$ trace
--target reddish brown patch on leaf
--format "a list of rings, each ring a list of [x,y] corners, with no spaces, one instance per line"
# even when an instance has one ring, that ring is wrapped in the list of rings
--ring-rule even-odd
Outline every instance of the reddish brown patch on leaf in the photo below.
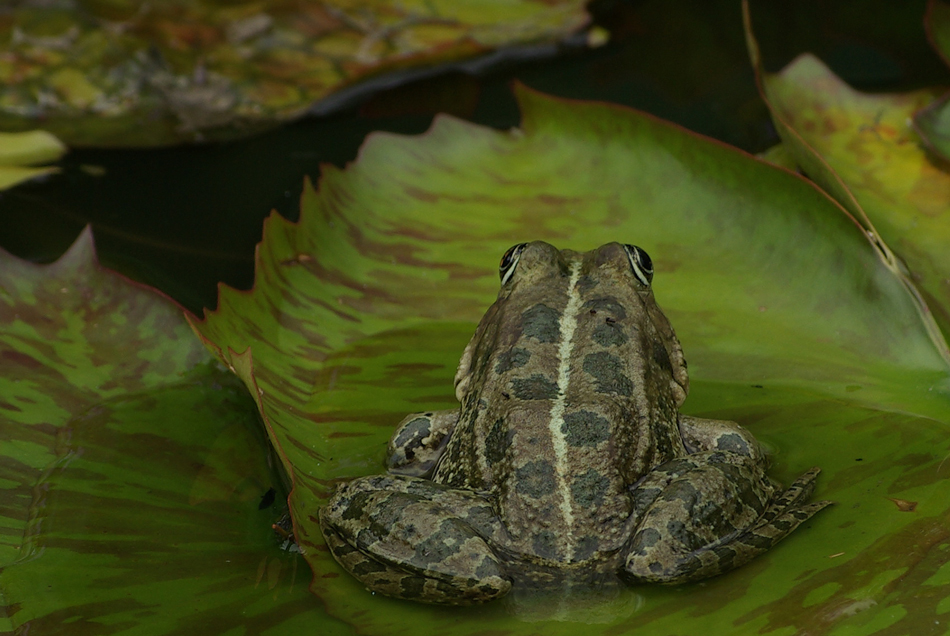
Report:
[[[42,368],[43,364],[27,354],[12,350],[0,351],[0,359],[5,364],[15,364],[32,370],[36,370]]]

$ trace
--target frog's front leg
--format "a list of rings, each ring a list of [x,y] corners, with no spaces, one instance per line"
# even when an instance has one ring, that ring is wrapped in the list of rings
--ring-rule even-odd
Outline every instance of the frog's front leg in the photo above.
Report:
[[[748,456],[763,467],[767,466],[767,456],[760,444],[751,433],[735,422],[730,421],[700,418],[683,415],[679,415],[679,422],[680,433],[687,451],[691,453],[697,453],[705,451],[723,451]]]
[[[421,412],[408,415],[401,421],[389,442],[387,467],[390,473],[419,477],[428,476],[441,456],[457,423],[460,411],[456,408],[451,410]]]
[[[512,585],[503,565],[485,538],[500,531],[500,524],[487,500],[473,492],[454,489],[423,479],[394,475],[362,477],[343,485],[320,512],[320,520],[325,538],[336,560],[371,591],[391,596],[425,602],[448,604],[470,604],[491,600],[506,594]]]
[[[641,515],[640,520],[628,546],[624,571],[633,581],[672,584],[684,583],[712,576],[740,566],[769,549],[830,502],[805,503],[813,490],[818,469],[806,472],[777,498],[775,488],[764,472],[765,466],[746,455],[719,451],[704,451],[665,463],[649,474],[633,493]]]

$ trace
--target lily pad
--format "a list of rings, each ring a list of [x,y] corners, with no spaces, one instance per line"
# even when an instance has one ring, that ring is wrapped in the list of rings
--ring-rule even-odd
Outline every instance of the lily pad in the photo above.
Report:
[[[923,321],[921,307],[866,235],[831,197],[800,176],[646,115],[621,107],[554,99],[519,88],[522,128],[501,132],[442,116],[419,138],[374,133],[346,171],[327,167],[317,191],[306,185],[298,224],[270,216],[257,255],[256,284],[250,293],[221,288],[219,308],[192,324],[211,350],[246,383],[294,485],[290,500],[297,538],[314,574],[311,589],[333,614],[361,633],[574,633],[580,620],[590,634],[648,630],[658,633],[699,633],[714,624],[763,633],[871,633],[889,624],[912,633],[942,610],[943,557],[950,538],[937,532],[949,515],[946,422],[950,421],[947,360]],[[472,610],[435,608],[369,595],[328,556],[315,516],[338,480],[382,471],[386,440],[406,412],[453,406],[452,376],[462,348],[497,291],[497,259],[510,244],[542,238],[562,247],[588,249],[613,240],[636,243],[654,256],[654,292],[677,330],[689,361],[693,386],[685,413],[738,420],[773,448],[773,475],[786,481],[814,464],[823,467],[818,496],[839,502],[768,554],[739,570],[706,582],[674,589],[637,588],[598,598],[512,599]],[[914,579],[936,590],[923,600]]]
[[[390,86],[432,68],[449,63],[555,53],[558,44],[572,38],[590,22],[582,0],[492,2],[488,0],[336,0],[318,3],[191,0],[144,3],[139,0],[67,1],[52,7],[32,7],[29,3],[8,12],[0,23],[0,41],[6,43],[0,61],[0,125],[9,130],[33,128],[38,121],[72,146],[148,146],[242,137],[303,115],[312,109],[325,113],[378,86]]]
[[[46,131],[35,130],[21,133],[0,133],[0,190],[4,190],[24,181],[56,172],[60,169],[54,166],[36,167],[34,165],[57,161],[66,151],[66,147],[54,136]]]
[[[931,43],[947,64],[950,65],[950,4],[942,0],[929,0],[924,23]]]
[[[271,527],[283,505],[281,478],[268,463],[269,453],[253,405],[240,383],[207,355],[188,328],[180,310],[167,299],[97,266],[88,230],[61,259],[48,266],[33,265],[0,251],[0,387],[0,492],[2,632],[86,634],[177,634],[248,628],[260,634],[270,627],[299,632],[299,625],[318,622],[332,626],[306,592],[306,564],[295,554],[282,551]]]
[[[950,287],[946,283],[950,265],[950,252],[945,248],[950,238],[950,175],[945,166],[931,160],[910,123],[913,114],[934,101],[944,89],[926,89],[900,94],[865,94],[851,88],[814,57],[804,53],[778,74],[764,74],[746,5],[747,40],[764,99],[771,110],[777,131],[802,170],[843,206],[852,219],[866,231],[889,266],[915,296],[919,293],[919,305],[939,347],[950,331]]]
[[[950,92],[941,98],[918,112],[914,116],[914,126],[929,149],[944,162],[950,162],[950,114],[947,104],[950,99]],[[930,41],[945,62],[950,67],[950,4],[939,0],[930,0],[924,21]]]

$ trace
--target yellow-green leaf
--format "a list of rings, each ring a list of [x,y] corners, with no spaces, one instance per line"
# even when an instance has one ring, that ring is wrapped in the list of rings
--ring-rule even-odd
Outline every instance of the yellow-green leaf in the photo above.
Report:
[[[56,161],[66,152],[66,147],[53,135],[43,130],[36,130],[20,133],[0,133],[0,191],[24,181],[58,171],[58,167],[26,167],[29,166]]]
[[[243,379],[295,484],[290,499],[297,539],[315,575],[311,587],[331,613],[362,633],[576,633],[576,621],[589,622],[586,633],[703,633],[712,623],[730,631],[783,634],[815,631],[866,634],[896,621],[909,631],[932,624],[940,591],[922,598],[916,581],[939,581],[944,552],[935,540],[909,555],[904,545],[930,537],[950,516],[943,462],[949,450],[948,364],[925,327],[912,294],[840,206],[808,180],[627,108],[552,99],[519,89],[524,120],[519,130],[498,132],[442,116],[421,138],[374,134],[347,170],[326,169],[317,191],[306,187],[299,224],[274,215],[266,223],[252,292],[222,289],[219,308],[192,325],[213,352]],[[613,240],[636,243],[653,255],[655,294],[677,330],[689,360],[693,386],[686,413],[738,420],[774,449],[774,476],[786,481],[814,464],[823,468],[818,496],[839,502],[771,552],[731,574],[680,589],[600,590],[532,601],[518,596],[483,608],[446,610],[369,595],[328,556],[315,515],[338,480],[382,471],[386,441],[405,412],[454,406],[452,379],[460,352],[497,290],[497,260],[508,246],[535,237],[582,251]],[[899,511],[892,499],[920,502],[913,513]]]
[[[763,93],[783,142],[806,174],[836,199],[868,234],[878,247],[882,259],[904,282],[911,294],[919,295],[919,307],[935,341],[946,354],[945,336],[950,333],[950,286],[946,283],[950,268],[950,250],[945,249],[950,239],[950,172],[929,158],[910,122],[914,113],[932,102],[943,90],[927,89],[901,94],[865,94],[851,88],[814,57],[804,53],[780,73],[768,75],[763,72],[746,6],[746,27],[750,53]]]

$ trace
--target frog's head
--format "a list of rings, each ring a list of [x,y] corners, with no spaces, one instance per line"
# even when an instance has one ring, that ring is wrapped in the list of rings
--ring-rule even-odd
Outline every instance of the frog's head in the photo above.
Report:
[[[688,377],[681,347],[668,320],[655,302],[652,287],[654,269],[652,260],[645,250],[632,244],[609,243],[587,253],[559,249],[543,241],[515,244],[505,252],[499,263],[500,290],[496,302],[488,309],[461,360],[456,377],[456,393],[461,400],[469,385],[475,360],[497,346],[495,339],[520,330],[518,326],[504,327],[520,323],[520,316],[526,308],[544,305],[553,312],[597,313],[595,307],[603,306],[602,315],[607,311],[615,312],[618,318],[638,325],[635,330],[650,337],[639,351],[671,374],[671,386],[675,402],[679,405],[685,400],[688,389]],[[506,315],[519,317],[515,320],[506,319]]]

